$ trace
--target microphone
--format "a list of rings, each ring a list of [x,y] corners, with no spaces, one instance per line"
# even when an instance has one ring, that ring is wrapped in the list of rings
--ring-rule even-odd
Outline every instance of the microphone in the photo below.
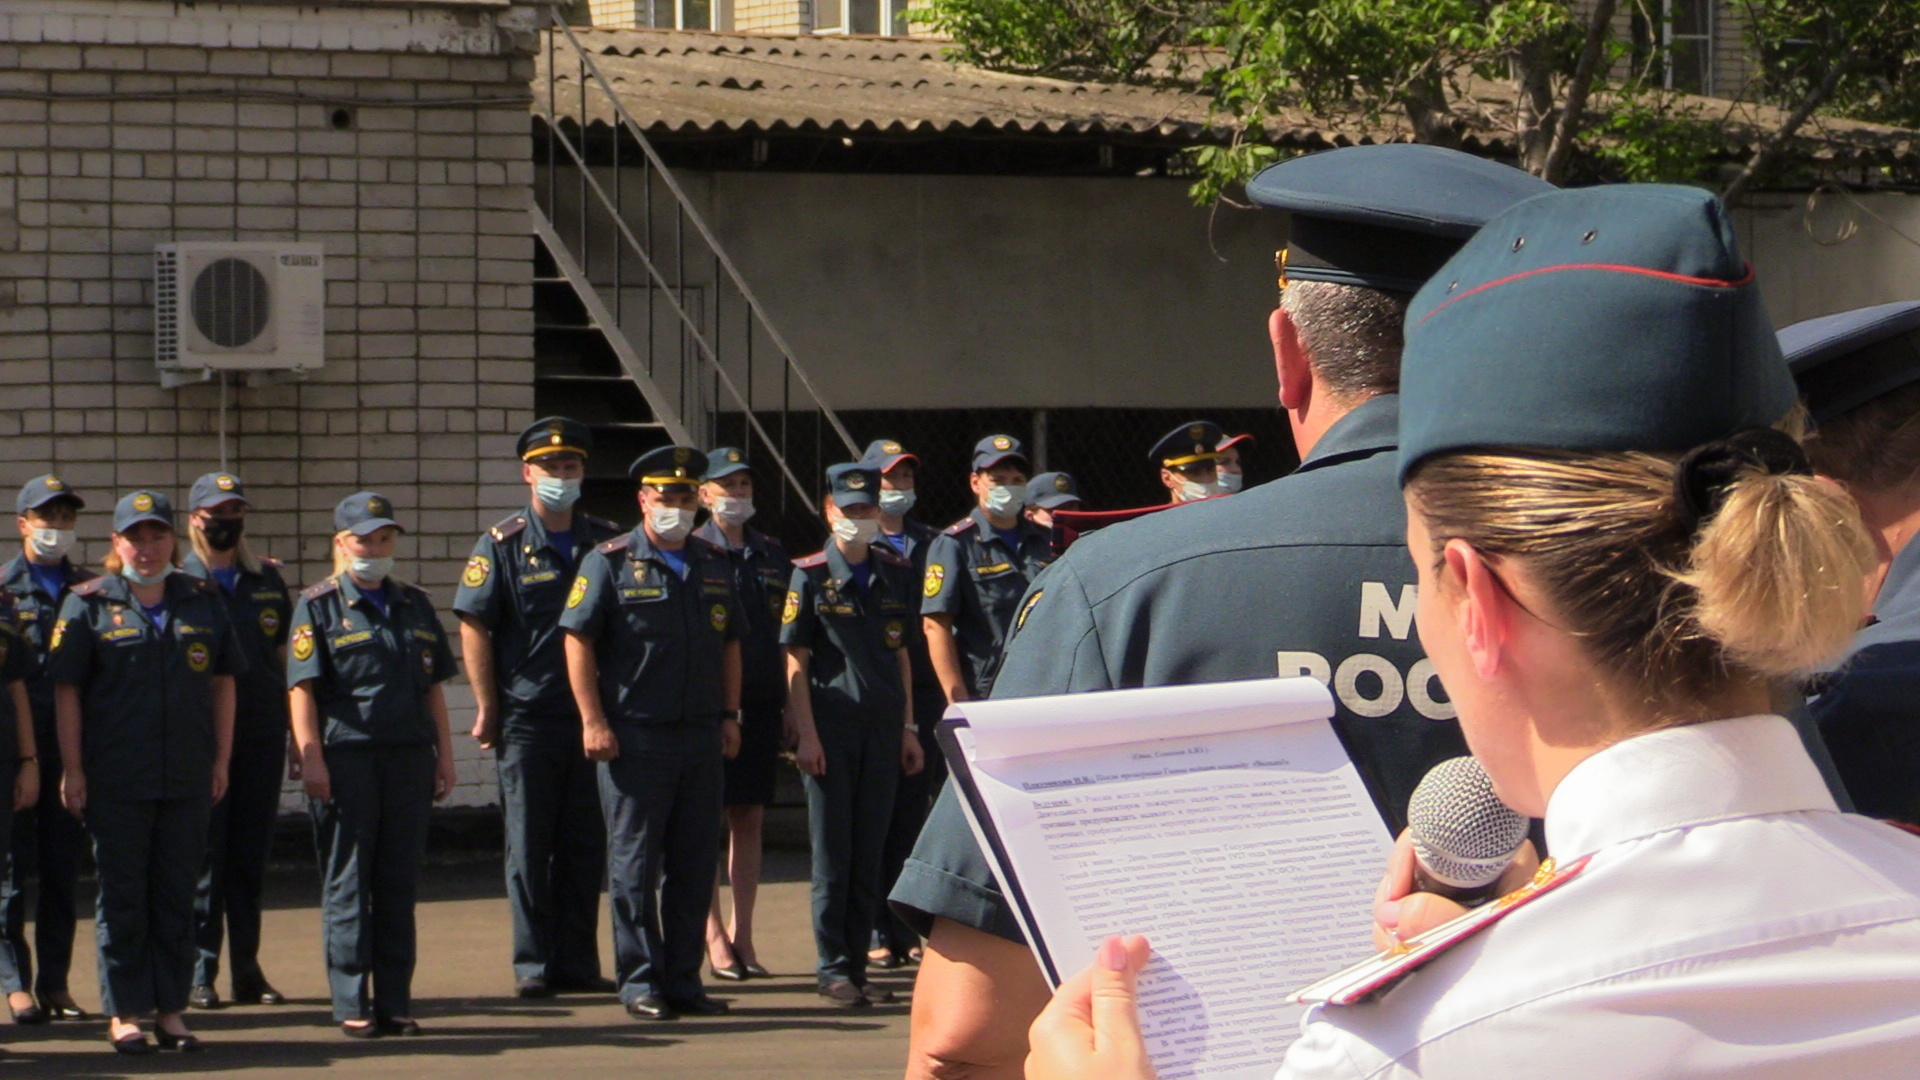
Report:
[[[1408,807],[1408,825],[1416,858],[1414,881],[1417,890],[1438,894],[1470,907],[1493,899],[1500,878],[1528,836],[1530,819],[1502,804],[1481,764],[1472,756],[1461,756],[1438,763],[1424,776],[1413,793]]]

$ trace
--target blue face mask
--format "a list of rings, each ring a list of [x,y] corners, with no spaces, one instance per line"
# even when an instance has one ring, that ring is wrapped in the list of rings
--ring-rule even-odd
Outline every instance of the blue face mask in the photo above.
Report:
[[[362,557],[352,557],[350,564],[350,571],[356,578],[366,581],[384,581],[392,572],[395,560],[392,556],[374,558]]]
[[[540,477],[535,480],[534,491],[535,497],[543,506],[554,511],[563,511],[571,507],[581,496],[581,479],[560,479],[549,477]]]
[[[883,490],[879,494],[879,505],[882,512],[890,516],[904,516],[916,503],[916,492],[911,490]]]
[[[986,495],[986,508],[990,514],[1001,517],[1013,516],[1024,507],[1026,500],[1026,492],[1024,486],[995,485],[990,488]]]
[[[131,562],[123,565],[121,572],[123,577],[137,585],[144,586],[153,586],[163,583],[171,571],[171,567],[163,568],[161,572],[150,577],[137,572]]]

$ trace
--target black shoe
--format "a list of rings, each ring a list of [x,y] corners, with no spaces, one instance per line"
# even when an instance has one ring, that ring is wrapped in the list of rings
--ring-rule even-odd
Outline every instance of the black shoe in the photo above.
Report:
[[[694,998],[680,1000],[673,1003],[674,1008],[686,1015],[707,1017],[724,1015],[730,1012],[730,1005],[726,1002],[702,994]]]
[[[133,1056],[150,1055],[153,1051],[153,1046],[147,1039],[144,1033],[134,1033],[112,1041],[111,1044],[116,1053]]]
[[[202,1045],[194,1034],[175,1035],[157,1027],[153,1035],[161,1050],[177,1050],[183,1052],[196,1052],[202,1050]]]
[[[190,992],[188,1004],[191,1008],[203,1010],[219,1009],[221,1002],[216,990],[211,984],[195,985]]]
[[[679,1015],[667,1001],[654,995],[647,995],[625,1003],[627,1014],[636,1019],[655,1021],[670,1021],[679,1019]]]
[[[14,1010],[9,1007],[14,1023],[20,1025],[38,1025],[47,1023],[50,1017],[46,1010],[35,1004],[19,1010]]]
[[[340,1025],[342,1033],[347,1037],[358,1039],[378,1039],[383,1033],[379,1025],[374,1022],[368,1022],[357,1024],[343,1020]]]
[[[50,1001],[43,1002],[41,1008],[53,1021],[85,1021],[93,1019],[85,1010],[75,1005],[63,1005]]]
[[[522,999],[546,999],[554,996],[555,990],[546,980],[538,977],[526,977],[518,980],[515,989],[515,996]]]
[[[757,963],[747,963],[743,965],[744,969],[750,977],[763,979],[773,977],[771,972],[763,966]]]
[[[383,1018],[376,1021],[375,1027],[383,1035],[414,1037],[422,1036],[424,1031],[416,1020],[412,1019]]]
[[[867,1001],[875,1005],[895,1004],[896,999],[891,991],[870,983],[859,987],[860,991]]]
[[[251,1005],[255,1004],[272,1006],[284,1004],[286,999],[280,992],[264,981],[235,986],[232,998],[234,1004]]]
[[[710,965],[710,972],[716,979],[739,982],[747,980],[750,976],[746,966],[736,960],[733,964],[725,967]]]
[[[596,975],[578,979],[550,980],[549,984],[556,993],[579,994],[609,994],[617,991],[618,986],[612,979]]]
[[[839,1007],[855,1009],[871,1007],[871,1003],[859,987],[847,980],[842,980],[819,987],[818,993],[832,1004]]]
[[[906,962],[904,955],[891,952],[887,952],[876,958],[873,953],[869,953],[868,962],[868,967],[883,970],[893,970],[904,966]]]

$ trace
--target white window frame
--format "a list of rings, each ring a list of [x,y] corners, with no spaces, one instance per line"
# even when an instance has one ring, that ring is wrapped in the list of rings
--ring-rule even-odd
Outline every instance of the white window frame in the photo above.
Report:
[[[1712,96],[1714,91],[1714,72],[1716,56],[1716,36],[1718,25],[1718,0],[1663,0],[1660,4],[1659,41],[1663,54],[1663,82],[1666,89],[1674,90],[1673,46],[1677,43],[1700,42],[1704,56],[1704,80],[1698,92],[1704,96]],[[1697,3],[1705,6],[1705,27],[1703,33],[1679,34],[1674,33],[1674,7],[1680,3]]]
[[[847,35],[848,10],[851,0],[814,0],[812,10],[815,26],[810,32],[817,35]],[[892,30],[898,17],[911,9],[915,0],[878,0],[882,36],[894,36]],[[830,27],[821,27],[817,25],[819,8],[823,2],[832,4],[838,8],[838,25]]]

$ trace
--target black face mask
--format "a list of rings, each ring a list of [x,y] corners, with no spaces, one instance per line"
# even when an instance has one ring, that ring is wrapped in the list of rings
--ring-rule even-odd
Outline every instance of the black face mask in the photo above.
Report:
[[[223,552],[232,550],[236,546],[242,535],[244,524],[243,519],[231,518],[211,518],[205,524],[202,531],[207,544],[214,550]]]

